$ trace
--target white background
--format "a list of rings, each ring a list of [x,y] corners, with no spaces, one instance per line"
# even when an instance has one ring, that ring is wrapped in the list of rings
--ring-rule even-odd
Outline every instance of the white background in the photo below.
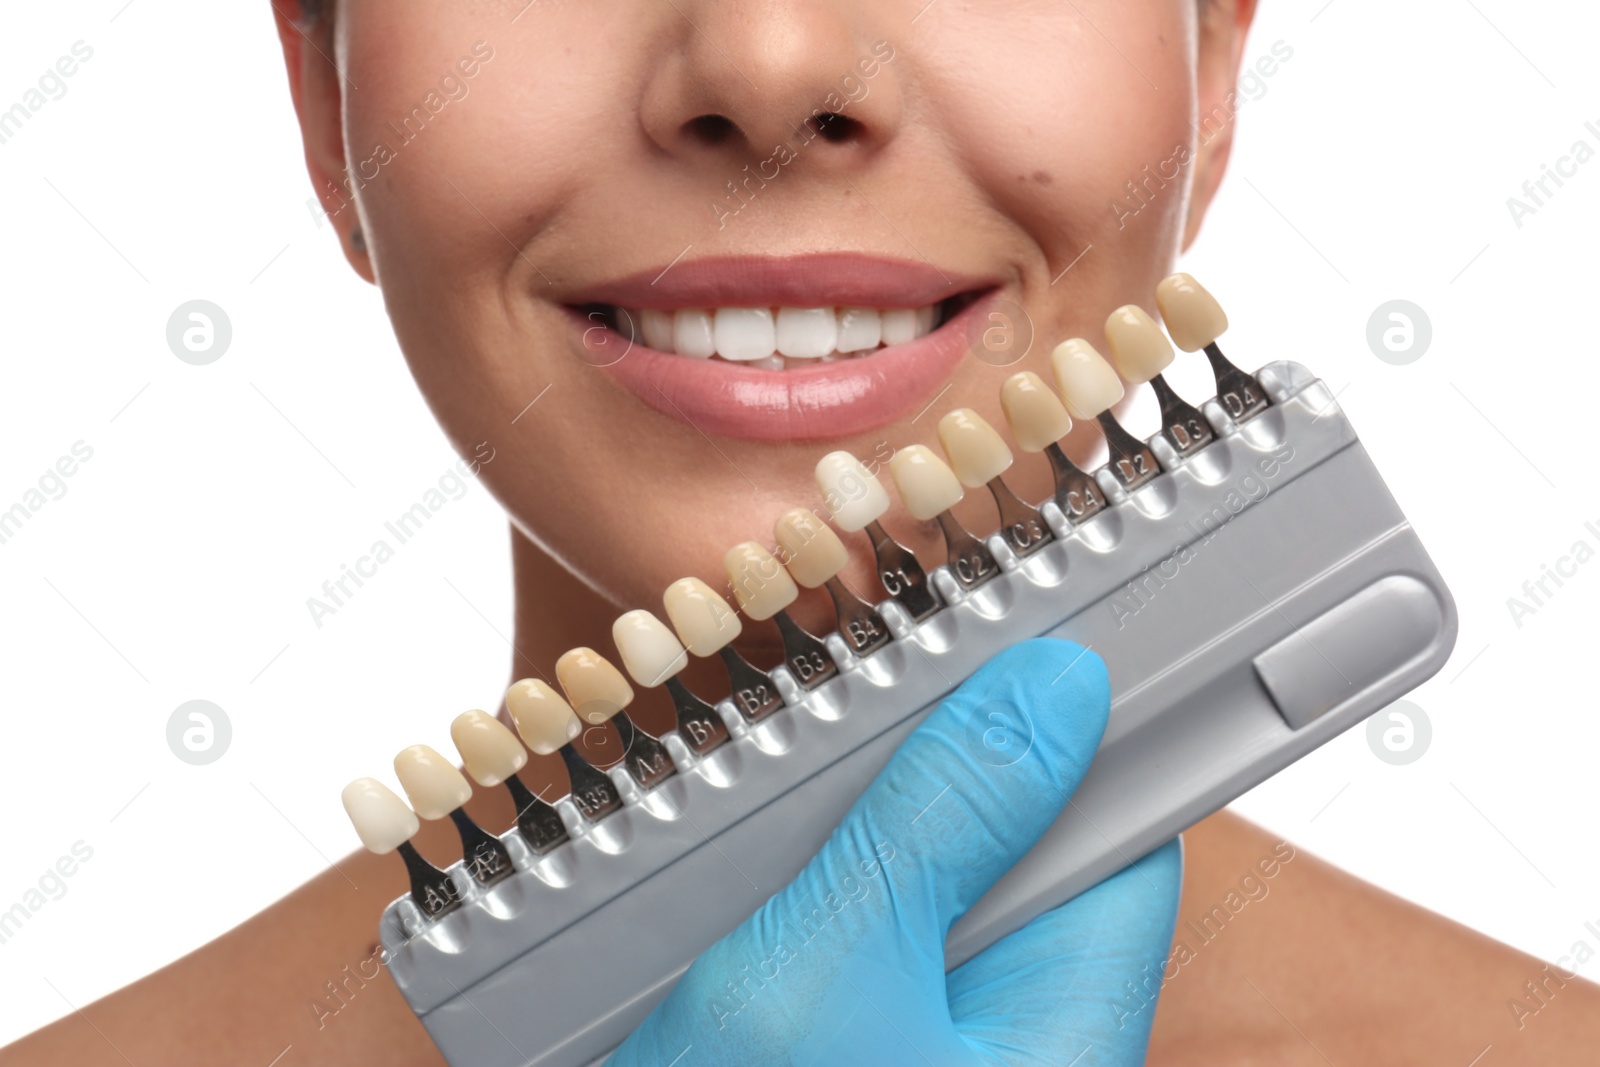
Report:
[[[417,739],[447,749],[446,723],[457,709],[494,705],[507,676],[510,609],[507,536],[495,506],[479,486],[451,503],[320,630],[304,605],[455,461],[404,370],[376,292],[351,275],[305,205],[309,190],[267,4],[97,0],[88,3],[12,5],[0,43],[0,107],[10,106],[78,39],[95,54],[0,152],[6,367],[0,405],[0,509],[11,506],[79,439],[94,455],[0,552],[0,638],[5,700],[0,911],[12,906],[80,839],[94,855],[0,952],[0,1043],[169,962],[252,914],[357,845],[336,798],[341,785]],[[1600,26],[1592,4],[1526,5],[1504,0],[1264,0],[1247,62],[1281,39],[1294,51],[1242,111],[1233,168],[1188,267],[1223,295],[1235,324],[1228,349],[1249,366],[1290,356],[1328,380],[1455,591],[1463,621],[1455,659],[1412,697],[1433,722],[1432,747],[1409,767],[1380,763],[1358,728],[1239,801],[1239,810],[1375,883],[1547,959],[1565,955],[1600,915],[1600,871],[1592,815],[1600,720],[1592,690],[1600,561],[1589,564],[1517,628],[1505,601],[1581,538],[1600,548],[1600,497],[1593,484],[1599,159],[1586,165],[1518,228],[1505,201],[1582,138],[1600,149],[1600,83],[1591,54]],[[164,341],[167,316],[194,297],[225,307],[235,335],[225,358],[204,368],[178,362]],[[199,697],[226,709],[234,739],[220,763],[192,768],[168,752],[164,725],[178,704]],[[1379,362],[1364,340],[1369,314],[1394,297],[1416,301],[1432,319],[1432,347],[1408,367]],[[1192,397],[1207,383],[1197,360],[1175,375]]]

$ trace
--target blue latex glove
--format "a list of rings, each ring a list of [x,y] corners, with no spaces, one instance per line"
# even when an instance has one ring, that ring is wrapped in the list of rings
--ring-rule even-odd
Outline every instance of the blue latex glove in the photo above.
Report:
[[[1171,944],[1181,878],[1180,848],[1175,841],[999,942],[947,976],[943,961],[945,935],[955,921],[1038,840],[1076,789],[1100,741],[1110,707],[1106,669],[1099,657],[1068,641],[1036,638],[999,654],[965,682],[913,732],[798,878],[697,960],[673,990],[608,1062],[609,1067],[762,1067],[785,1064],[843,1067],[1142,1064],[1154,1013],[1154,986]]]

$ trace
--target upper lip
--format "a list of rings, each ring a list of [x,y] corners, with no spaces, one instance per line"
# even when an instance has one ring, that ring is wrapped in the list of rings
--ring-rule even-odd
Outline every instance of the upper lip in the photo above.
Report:
[[[941,269],[926,263],[854,253],[819,253],[784,256],[738,256],[712,257],[666,263],[587,288],[571,304],[606,304],[624,308],[811,307],[923,307],[969,291],[996,286],[999,281]]]

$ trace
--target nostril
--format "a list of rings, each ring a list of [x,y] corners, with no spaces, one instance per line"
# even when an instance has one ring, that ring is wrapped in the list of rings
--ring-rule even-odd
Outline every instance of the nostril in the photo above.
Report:
[[[734,138],[738,131],[736,124],[725,116],[717,114],[705,114],[690,120],[684,124],[684,131],[693,139],[705,145],[720,145]]]
[[[860,137],[863,125],[856,120],[840,113],[823,112],[815,115],[808,121],[808,125],[825,140],[834,143],[846,142]]]

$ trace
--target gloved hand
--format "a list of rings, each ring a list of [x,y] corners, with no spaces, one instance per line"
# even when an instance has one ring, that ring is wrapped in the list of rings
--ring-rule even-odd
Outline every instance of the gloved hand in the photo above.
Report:
[[[1161,971],[1174,932],[1182,855],[1175,841],[992,946],[947,976],[943,961],[945,935],[954,922],[1037,841],[1076,789],[1099,743],[1109,712],[1109,685],[1100,657],[1068,641],[1035,638],[1002,652],[967,680],[913,732],[798,878],[696,961],[668,996],[608,1061],[608,1067],[761,1067],[772,1065],[949,1067],[1142,1064],[1154,1013],[1128,990]]]

